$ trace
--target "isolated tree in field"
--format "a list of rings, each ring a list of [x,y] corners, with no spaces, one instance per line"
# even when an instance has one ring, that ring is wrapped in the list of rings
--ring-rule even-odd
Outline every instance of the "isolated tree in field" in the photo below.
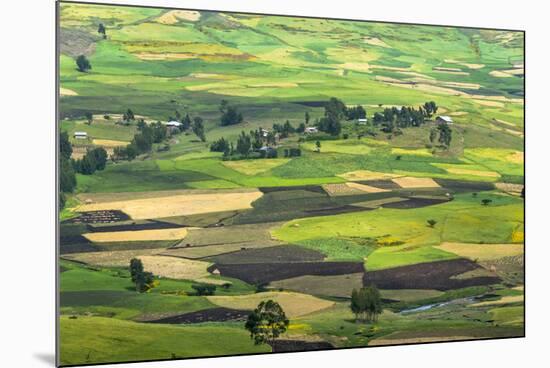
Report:
[[[318,152],[320,152],[321,148],[321,143],[318,139],[315,143],[317,153]]]
[[[202,118],[197,116],[193,120],[193,124],[192,128],[194,133],[202,142],[206,141],[205,131],[204,127],[203,120]]]
[[[182,119],[181,124],[182,122],[181,129],[182,130],[187,130],[191,127],[192,123],[189,114],[185,114],[187,115]]]
[[[430,131],[429,138],[430,143],[434,143],[437,137],[438,131],[436,128],[432,128]]]
[[[130,266],[129,268],[131,276],[132,281],[136,286],[136,291],[140,292],[144,292],[150,289],[153,285],[154,278],[152,273],[144,271],[143,265],[141,260],[136,258],[132,258],[130,262]]]
[[[132,110],[130,109],[128,109],[123,115],[123,120],[127,121],[134,120],[135,118],[135,116]]]
[[[488,206],[491,202],[492,204],[492,200],[490,199],[483,199],[482,198],[481,203],[483,206]]]
[[[273,344],[278,337],[288,329],[289,322],[281,306],[272,300],[268,300],[260,303],[257,307],[248,317],[245,327],[250,333],[250,336],[256,345],[269,343]]]
[[[70,159],[70,158],[72,154],[72,146],[69,140],[68,133],[64,131],[60,133],[59,137],[60,157],[66,159]]]
[[[308,125],[310,120],[310,116],[309,112],[306,111],[305,114],[305,125]]]
[[[191,286],[195,291],[197,296],[207,296],[214,295],[214,294],[216,290],[216,285],[206,284],[194,284]]]
[[[80,72],[87,72],[87,71],[92,69],[92,67],[88,59],[83,55],[81,55],[77,57],[76,61],[77,67]]]
[[[449,148],[451,140],[452,140],[452,131],[448,125],[444,123],[439,125],[438,124],[439,138],[439,143],[447,148]]]
[[[91,124],[93,121],[93,114],[90,112],[86,112],[85,115],[86,121],[88,125],[92,125]]]
[[[224,126],[239,124],[243,121],[243,117],[241,113],[237,109],[237,108],[229,104],[228,100],[222,100],[220,106],[220,111],[222,115],[221,118],[221,125]]]
[[[250,136],[248,135],[243,131],[242,131],[240,136],[238,138],[237,142],[236,151],[240,154],[246,157],[248,156],[252,145]]]
[[[433,219],[429,219],[428,221],[427,219],[427,223],[429,227],[433,228],[437,223],[437,221]]]
[[[382,304],[380,294],[376,286],[372,285],[366,288],[356,289],[352,290],[350,309],[355,315],[357,320],[376,322],[379,314],[382,314]]]
[[[106,29],[105,27],[101,22],[98,27],[98,33],[102,34],[103,38],[105,39],[107,37],[106,34]]]

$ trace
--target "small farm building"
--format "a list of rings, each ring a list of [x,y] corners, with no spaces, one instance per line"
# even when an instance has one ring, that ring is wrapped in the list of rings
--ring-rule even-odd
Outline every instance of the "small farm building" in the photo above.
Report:
[[[178,128],[183,124],[177,121],[170,121],[165,123],[165,125],[168,127],[176,127]]]
[[[317,133],[318,131],[317,127],[306,127],[304,131],[306,133]]]
[[[361,118],[357,119],[358,124],[362,125],[367,124],[367,118]]]
[[[74,138],[77,139],[87,139],[88,137],[87,132],[76,131],[75,133],[74,131]]]
[[[453,122],[452,118],[448,116],[438,116],[436,120],[437,123],[442,124],[452,124]]]

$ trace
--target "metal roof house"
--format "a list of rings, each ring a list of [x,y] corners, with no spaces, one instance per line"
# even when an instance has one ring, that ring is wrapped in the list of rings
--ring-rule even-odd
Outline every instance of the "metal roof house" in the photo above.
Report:
[[[306,133],[316,133],[318,132],[318,128],[316,127],[306,127],[304,131]]]
[[[179,127],[183,124],[177,121],[170,121],[163,124],[167,126],[168,127]]]
[[[439,116],[436,118],[436,122],[440,124],[453,124],[453,121],[451,117],[447,116]]]
[[[361,118],[357,119],[358,124],[362,125],[367,124],[367,118]]]
[[[88,137],[88,136],[87,132],[77,131],[75,132],[74,133],[74,138],[77,139],[87,139]]]

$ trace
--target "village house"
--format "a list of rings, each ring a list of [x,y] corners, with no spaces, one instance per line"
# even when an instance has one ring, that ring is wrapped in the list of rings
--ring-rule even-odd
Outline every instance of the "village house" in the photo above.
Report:
[[[318,132],[318,128],[316,127],[306,127],[304,131],[304,133],[309,134],[316,133]]]
[[[447,116],[438,116],[436,119],[436,123],[441,124],[453,124],[453,121],[451,117]]]
[[[367,118],[361,118],[357,119],[358,124],[363,125],[367,124]]]
[[[77,139],[87,139],[88,137],[87,132],[77,131],[75,132],[74,133],[74,138]]]
[[[268,130],[261,128],[259,130],[262,137],[265,138],[268,136],[269,132]]]
[[[181,122],[175,121],[170,121],[163,124],[167,127],[168,134],[172,134],[179,131],[180,127],[182,124]]]

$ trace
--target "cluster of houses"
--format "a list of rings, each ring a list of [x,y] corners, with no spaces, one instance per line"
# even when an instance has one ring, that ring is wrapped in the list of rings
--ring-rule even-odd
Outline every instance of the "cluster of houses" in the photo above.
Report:
[[[163,123],[167,128],[169,133],[174,133],[175,130],[179,130],[182,124],[181,122],[172,120],[167,122]],[[441,115],[436,118],[435,122],[438,124],[453,124],[453,119],[449,116]],[[74,139],[88,139],[88,135],[87,132],[81,131],[74,131]],[[313,134],[318,132],[318,127],[309,126],[305,128],[304,134]],[[361,118],[357,119],[357,123],[361,125],[367,125],[367,118]],[[269,131],[260,127],[260,131],[263,138],[268,137]]]

